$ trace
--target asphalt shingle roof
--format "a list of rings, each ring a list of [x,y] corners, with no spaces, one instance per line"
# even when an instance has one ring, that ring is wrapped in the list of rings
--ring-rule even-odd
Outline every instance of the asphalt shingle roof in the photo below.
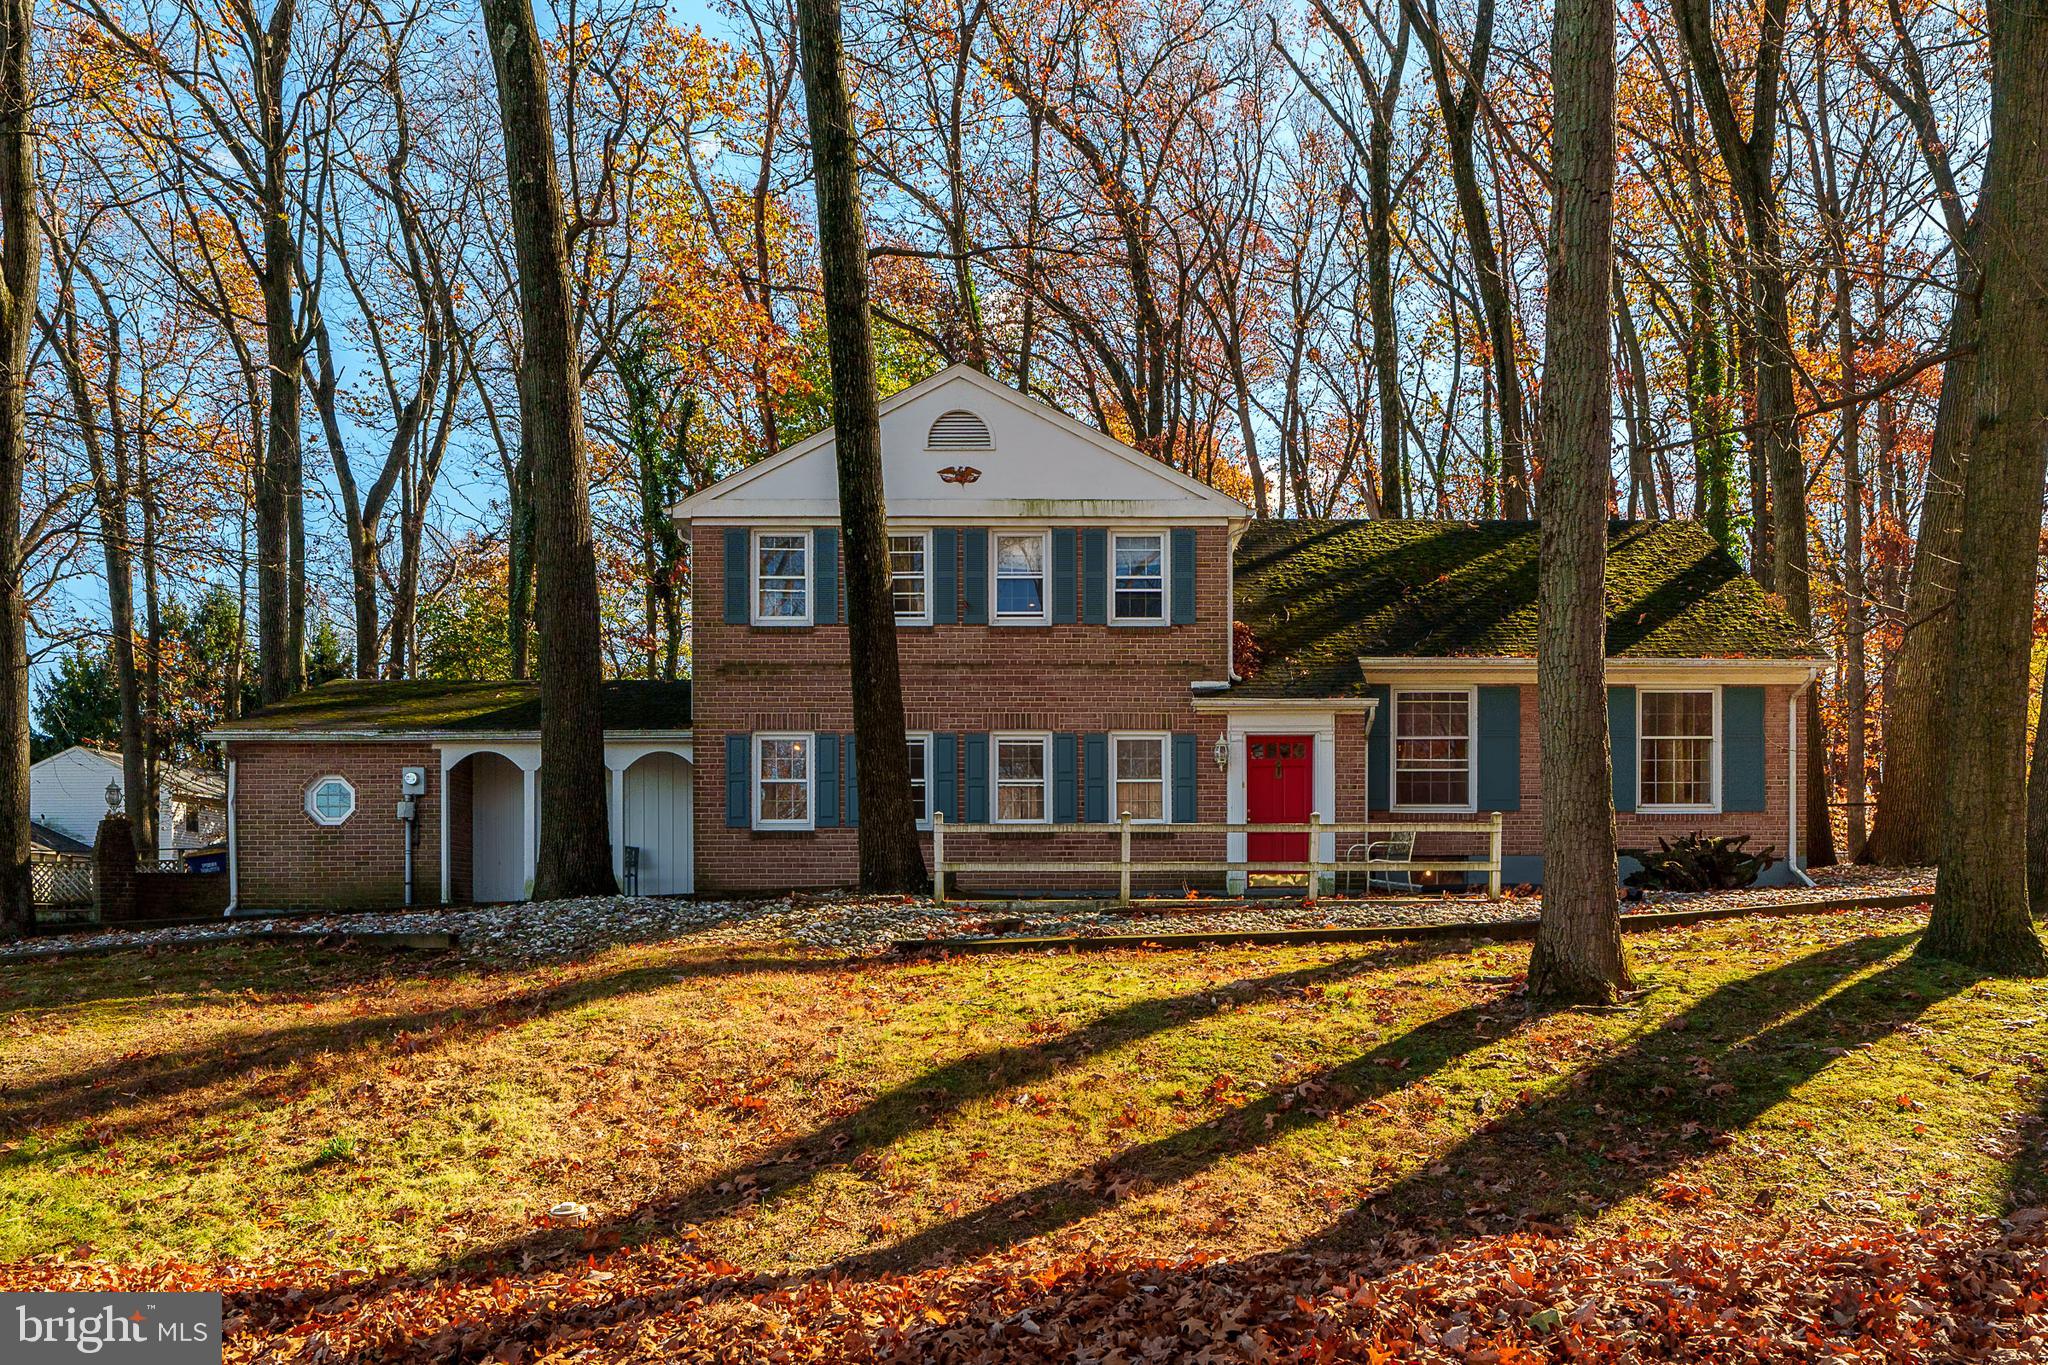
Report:
[[[1237,615],[1251,632],[1259,654],[1256,672],[1231,695],[1275,697],[1354,696],[1365,686],[1357,659],[1365,657],[1533,657],[1536,643],[1538,534],[1536,522],[1262,520],[1250,524],[1236,552]],[[1609,533],[1607,650],[1610,657],[1804,659],[1818,656],[1811,642],[1793,623],[1780,599],[1766,591],[1695,522],[1612,522]]]
[[[325,683],[219,728],[228,731],[407,733],[412,732],[537,733],[541,722],[538,686],[534,682],[344,681]],[[626,680],[603,683],[600,694],[606,731],[686,730],[691,724],[691,683]]]

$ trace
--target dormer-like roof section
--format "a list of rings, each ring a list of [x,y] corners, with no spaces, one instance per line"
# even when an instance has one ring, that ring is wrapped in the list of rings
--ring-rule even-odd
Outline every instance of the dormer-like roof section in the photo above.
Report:
[[[968,366],[954,365],[881,404],[884,481],[890,516],[893,520],[934,522],[1013,519],[1186,521],[1249,518],[1249,509],[1236,500]],[[682,500],[671,510],[678,522],[829,521],[839,517],[833,431],[829,428]]]

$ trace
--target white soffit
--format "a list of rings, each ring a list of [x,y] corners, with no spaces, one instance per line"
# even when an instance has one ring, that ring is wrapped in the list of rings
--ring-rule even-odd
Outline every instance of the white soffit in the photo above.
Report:
[[[1243,504],[967,366],[955,365],[884,402],[881,419],[885,491],[892,522],[1016,519],[1052,521],[1241,519],[1251,515]],[[678,502],[671,511],[678,521],[834,520],[838,517],[837,476],[830,428]],[[971,423],[959,414],[975,417],[988,429],[985,447]]]

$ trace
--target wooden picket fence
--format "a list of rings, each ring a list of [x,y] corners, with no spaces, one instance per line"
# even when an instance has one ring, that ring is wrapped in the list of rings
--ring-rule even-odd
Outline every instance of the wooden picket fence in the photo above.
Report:
[[[1301,863],[1175,857],[1142,861],[1134,856],[1132,816],[1126,811],[1115,824],[954,823],[935,811],[932,824],[935,900],[945,903],[949,876],[983,873],[1044,874],[1117,874],[1117,904],[1130,905],[1134,878],[1149,874],[1244,873],[1248,877],[1304,877],[1306,898],[1312,902],[1319,896],[1324,879],[1341,873],[1364,874],[1369,889],[1372,877],[1393,873],[1436,872],[1485,873],[1489,898],[1500,897],[1502,876],[1502,817],[1495,812],[1485,821],[1326,823],[1313,813],[1306,824],[1256,823],[1176,823],[1169,826],[1135,825],[1140,833],[1165,829],[1174,834],[1308,834],[1309,858]],[[1117,859],[1089,861],[1019,858],[956,860],[947,858],[947,839],[967,835],[1022,833],[1114,837],[1119,841]],[[1408,858],[1394,859],[1322,859],[1323,835],[1336,836],[1341,847],[1370,846],[1393,836],[1428,834],[1485,835],[1488,854],[1482,859]]]

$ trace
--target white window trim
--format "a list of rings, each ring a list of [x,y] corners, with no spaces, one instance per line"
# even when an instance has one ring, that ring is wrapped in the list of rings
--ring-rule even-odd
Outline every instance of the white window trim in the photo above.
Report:
[[[801,732],[764,732],[752,736],[750,781],[751,785],[752,828],[759,830],[814,830],[816,817],[816,767],[817,737],[815,733]],[[799,739],[807,745],[805,818],[799,821],[765,819],[761,814],[763,807],[762,748],[764,741],[778,741]]]
[[[989,738],[989,823],[1028,826],[1052,824],[1053,806],[1053,767],[1052,736],[1050,732],[1006,732],[991,734]],[[1041,745],[1043,757],[1042,803],[1043,815],[1035,820],[1005,819],[1001,815],[1000,751],[1004,742],[1014,743],[1029,742]],[[1011,783],[1019,787],[1023,783]]]
[[[344,824],[359,810],[360,800],[359,795],[351,782],[339,774],[324,774],[307,787],[303,800],[304,809],[313,822],[324,827],[333,828]],[[349,792],[350,804],[348,812],[337,818],[331,818],[318,811],[315,801],[318,792],[331,783],[338,783]]]
[[[1111,528],[1108,537],[1107,560],[1107,592],[1110,624],[1114,626],[1135,627],[1159,627],[1171,624],[1172,610],[1172,535],[1166,528],[1140,527]],[[1128,617],[1117,614],[1116,543],[1119,537],[1132,537],[1157,536],[1160,542],[1161,561],[1160,590],[1161,611],[1159,617]]]
[[[1390,691],[1388,709],[1388,794],[1391,811],[1407,813],[1436,813],[1469,814],[1477,812],[1478,748],[1476,701],[1477,685],[1437,685],[1399,688]],[[1466,699],[1467,717],[1467,801],[1460,804],[1407,804],[1399,802],[1399,701],[1403,695],[1444,694],[1463,693]]]
[[[749,543],[749,561],[750,623],[757,627],[780,628],[796,628],[812,626],[814,617],[816,581],[815,564],[815,540],[811,529],[806,527],[762,527],[751,532]],[[762,536],[801,536],[804,543],[804,612],[801,617],[766,617],[761,614],[761,586],[760,561]]]
[[[1050,530],[1032,530],[1028,528],[991,528],[988,538],[988,563],[989,621],[991,625],[1050,625],[1053,594],[1052,538]],[[1036,535],[1041,541],[1041,609],[1034,614],[1005,614],[1000,611],[999,543],[1002,538],[1017,538]]]
[[[904,536],[917,536],[923,544],[923,593],[924,609],[922,613],[913,615],[897,612],[894,618],[898,625],[926,626],[933,624],[933,535],[929,528],[890,527],[887,534],[891,537]],[[890,576],[892,595],[896,576],[892,561]]]
[[[1132,740],[1159,741],[1161,754],[1161,815],[1155,819],[1132,818],[1133,825],[1160,825],[1173,823],[1172,804],[1173,800],[1172,737],[1168,732],[1112,732],[1109,737],[1108,771],[1107,776],[1113,818],[1120,819],[1123,812],[1116,793],[1120,784],[1118,754],[1120,743]]]
[[[1634,781],[1636,797],[1635,814],[1720,814],[1723,808],[1723,749],[1725,741],[1722,708],[1722,687],[1717,684],[1669,685],[1636,688]],[[1703,804],[1648,804],[1643,799],[1643,776],[1646,736],[1643,723],[1643,698],[1650,694],[1685,694],[1702,692],[1712,694],[1712,733],[1709,744],[1711,800]]]
[[[921,745],[925,760],[925,784],[926,814],[915,822],[916,828],[923,830],[932,829],[931,812],[931,803],[933,795],[932,736],[930,732],[911,731],[906,734],[908,744]]]

